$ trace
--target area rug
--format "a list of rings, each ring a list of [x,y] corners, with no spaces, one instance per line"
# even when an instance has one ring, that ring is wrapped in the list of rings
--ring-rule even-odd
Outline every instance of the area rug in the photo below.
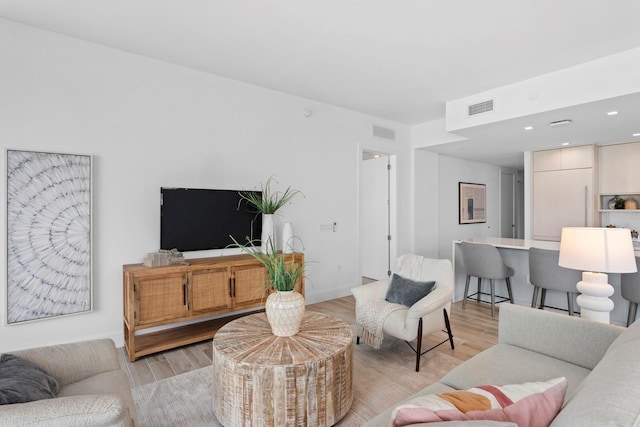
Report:
[[[139,427],[206,427],[222,427],[213,414],[212,401],[212,372],[210,367],[205,367],[150,384],[134,388],[132,392],[138,415]]]

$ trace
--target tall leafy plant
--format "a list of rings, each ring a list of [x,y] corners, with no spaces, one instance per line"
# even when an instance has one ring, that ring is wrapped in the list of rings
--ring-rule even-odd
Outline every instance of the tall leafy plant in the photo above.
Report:
[[[247,202],[256,212],[264,214],[274,214],[283,206],[290,201],[293,197],[299,193],[299,190],[294,190],[289,187],[283,192],[279,191],[272,192],[271,187],[271,183],[274,177],[270,177],[264,184],[261,184],[261,194],[255,191],[238,191],[241,199],[240,202],[243,200]]]
[[[233,239],[235,245],[250,255],[264,266],[267,272],[267,281],[264,286],[267,288],[272,288],[277,291],[294,291],[299,281],[304,275],[304,265],[300,264],[296,264],[293,256],[289,254],[278,253],[272,242],[269,240],[269,247],[265,254],[253,244],[253,241],[249,240],[247,245],[243,245],[237,242],[233,236],[229,236]]]

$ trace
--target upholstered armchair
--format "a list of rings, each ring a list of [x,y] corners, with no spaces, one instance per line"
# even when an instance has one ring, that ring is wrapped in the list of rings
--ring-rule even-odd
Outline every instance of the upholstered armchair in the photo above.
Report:
[[[377,348],[386,334],[405,341],[416,354],[416,371],[419,371],[421,355],[449,340],[452,350],[454,346],[448,315],[452,301],[454,281],[452,263],[446,259],[433,259],[410,254],[398,257],[397,275],[410,281],[434,282],[433,289],[428,294],[409,306],[393,303],[386,300],[393,282],[391,278],[359,286],[351,289],[355,298],[356,308],[357,343],[365,334],[365,342]],[[430,349],[422,351],[422,337],[441,330],[446,330],[448,338]],[[410,343],[417,340],[415,347]],[[404,281],[400,281],[400,286],[404,285]]]

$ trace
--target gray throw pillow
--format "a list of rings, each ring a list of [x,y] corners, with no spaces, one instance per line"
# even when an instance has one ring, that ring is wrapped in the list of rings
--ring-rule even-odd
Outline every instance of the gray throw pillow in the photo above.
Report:
[[[2,354],[0,357],[0,405],[5,404],[22,403],[37,400],[51,398],[55,397],[59,390],[59,385],[58,381],[36,365],[29,361],[11,354]]]
[[[385,300],[389,302],[400,304],[410,307],[431,292],[435,286],[435,281],[424,282],[411,280],[398,275],[394,273],[386,295]]]

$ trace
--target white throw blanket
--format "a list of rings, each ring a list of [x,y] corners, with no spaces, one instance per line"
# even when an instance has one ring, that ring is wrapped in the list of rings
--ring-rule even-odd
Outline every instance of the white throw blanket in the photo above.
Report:
[[[356,311],[356,334],[367,344],[376,349],[380,348],[383,338],[383,334],[382,330],[384,322],[391,313],[398,310],[408,308],[400,304],[391,303],[384,300],[376,300],[370,301],[359,307]]]
[[[408,308],[400,304],[391,303],[384,300],[377,300],[368,302],[356,308],[356,334],[367,344],[378,350],[383,342],[383,328],[384,322],[389,315],[395,311]],[[413,280],[419,280],[421,274],[424,257],[412,254],[406,254],[398,257],[397,275]]]

